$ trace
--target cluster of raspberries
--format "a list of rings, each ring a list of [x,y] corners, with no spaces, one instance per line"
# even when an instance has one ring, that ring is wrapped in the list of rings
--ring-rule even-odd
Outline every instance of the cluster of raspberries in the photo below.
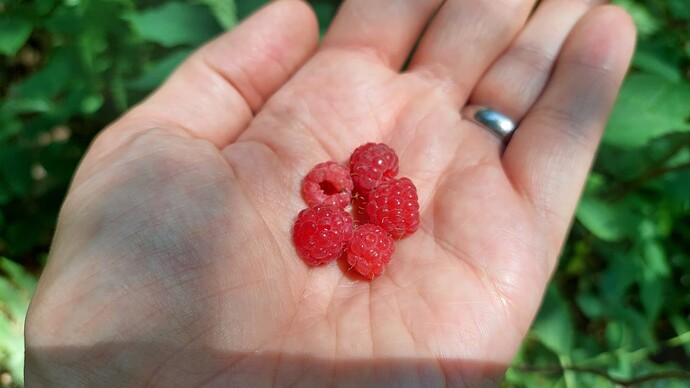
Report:
[[[317,164],[303,180],[302,193],[309,207],[299,213],[293,229],[293,241],[300,257],[310,266],[318,266],[332,262],[345,253],[349,266],[367,279],[374,279],[382,274],[394,251],[394,239],[399,239],[416,231],[419,225],[419,206],[416,188],[409,178],[395,178],[398,172],[398,157],[392,149],[384,144],[367,143],[357,148],[350,157],[349,167],[332,161]],[[362,200],[360,216],[366,220],[355,226],[351,213],[346,210],[354,197]]]

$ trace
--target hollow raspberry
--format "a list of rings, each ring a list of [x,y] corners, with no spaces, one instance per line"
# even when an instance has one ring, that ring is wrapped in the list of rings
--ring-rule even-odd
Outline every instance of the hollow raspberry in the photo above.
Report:
[[[416,188],[409,178],[399,178],[382,184],[369,193],[369,199],[366,205],[366,211],[370,222],[380,226],[394,238],[398,238],[416,231],[419,225],[419,209],[418,198]]]
[[[328,263],[338,258],[342,253],[346,242],[353,236],[353,221],[351,215],[338,207],[330,205],[318,205],[303,210],[299,213],[293,228],[293,239],[298,255],[309,265],[316,266]]]
[[[352,238],[347,244],[346,252],[348,264],[360,274],[369,279],[373,279],[381,275],[384,271],[386,265],[390,262],[392,254],[394,250],[394,241],[381,227],[371,224],[365,224],[360,226],[355,230]]]
[[[353,187],[353,182],[347,167],[332,161],[329,161],[315,166],[308,174],[303,181],[302,190],[303,195],[309,207],[319,205],[332,205],[344,209],[349,203],[351,199]]]
[[[367,143],[355,149],[350,158],[350,168],[355,190],[366,199],[370,191],[376,187],[381,183],[392,179],[398,174],[398,158],[393,149],[384,144]]]

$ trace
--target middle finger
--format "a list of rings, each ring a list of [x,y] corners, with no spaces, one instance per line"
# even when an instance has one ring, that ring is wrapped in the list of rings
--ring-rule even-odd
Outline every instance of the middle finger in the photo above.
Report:
[[[544,0],[538,7],[522,31],[506,51],[490,68],[482,77],[472,93],[469,103],[489,107],[506,115],[515,121],[519,121],[540,95],[550,76],[557,56],[567,36],[577,21],[590,9],[603,1],[563,0]]]
[[[448,90],[458,108],[462,106],[480,77],[490,65],[506,48],[523,26],[535,0],[447,0],[430,24],[410,62],[409,70],[418,74],[429,77],[449,86]]]

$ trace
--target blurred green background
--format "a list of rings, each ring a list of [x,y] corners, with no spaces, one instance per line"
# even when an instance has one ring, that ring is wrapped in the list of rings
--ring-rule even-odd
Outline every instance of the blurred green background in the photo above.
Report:
[[[635,385],[661,387],[690,387],[690,266],[690,0],[614,0],[632,13],[639,30],[639,42],[631,72],[624,83],[581,203],[558,270],[548,290],[541,311],[505,379],[504,386],[598,386]],[[23,320],[29,300],[46,257],[59,208],[74,170],[94,134],[156,87],[195,47],[238,22],[267,1],[263,0],[208,0],[186,1],[139,0],[0,0],[0,387],[21,386],[23,362]],[[340,1],[312,0],[324,31]]]

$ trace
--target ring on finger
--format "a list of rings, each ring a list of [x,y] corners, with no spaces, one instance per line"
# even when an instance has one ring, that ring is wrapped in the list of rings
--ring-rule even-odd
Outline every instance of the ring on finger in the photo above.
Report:
[[[507,142],[517,127],[517,124],[511,119],[505,115],[497,111],[487,107],[478,105],[469,105],[462,109],[462,116],[488,130],[495,135],[499,137],[502,141]]]

